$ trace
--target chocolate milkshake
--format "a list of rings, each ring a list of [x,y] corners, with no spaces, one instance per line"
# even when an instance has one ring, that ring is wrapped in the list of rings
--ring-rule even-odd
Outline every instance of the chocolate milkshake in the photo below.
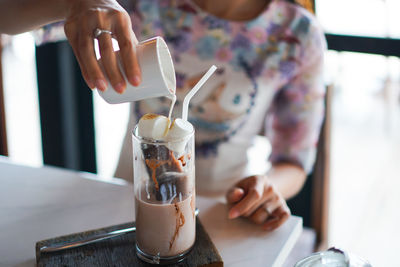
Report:
[[[175,263],[183,259],[187,252],[189,252],[195,241],[195,191],[194,186],[195,182],[194,157],[194,132],[192,127],[185,128],[185,125],[172,123],[172,127],[163,134],[165,125],[169,126],[168,119],[153,114],[149,114],[143,117],[134,131],[133,137],[134,159],[134,186],[135,198],[137,255],[143,260],[155,264],[164,264]]]
[[[161,257],[173,257],[185,253],[193,246],[195,239],[195,215],[194,211],[195,195],[193,194],[181,201],[174,200],[172,204],[155,204],[143,201],[136,198],[136,226],[138,230],[136,235],[138,248],[143,252],[150,255],[158,255]]]

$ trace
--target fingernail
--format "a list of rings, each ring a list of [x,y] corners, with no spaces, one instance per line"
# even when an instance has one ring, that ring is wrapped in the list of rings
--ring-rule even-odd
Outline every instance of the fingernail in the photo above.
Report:
[[[134,86],[138,86],[140,83],[140,77],[136,75],[129,77],[128,81],[130,81],[128,82]]]
[[[236,210],[231,210],[231,212],[229,214],[229,219],[233,219],[238,217],[240,215],[238,211]]]
[[[141,79],[139,75],[135,75],[133,78],[134,85],[137,86],[141,83]]]
[[[95,90],[96,86],[93,82],[92,80],[88,81],[87,80],[87,84],[89,88],[93,90],[94,88]]]
[[[119,83],[115,85],[114,88],[117,92],[121,94],[125,91],[125,87],[123,83]]]
[[[97,79],[95,82],[95,86],[98,90],[103,91],[105,91],[107,87],[107,84],[101,79]]]

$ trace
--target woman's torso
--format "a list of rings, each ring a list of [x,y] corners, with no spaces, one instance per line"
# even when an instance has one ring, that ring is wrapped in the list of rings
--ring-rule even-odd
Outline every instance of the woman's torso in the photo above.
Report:
[[[174,116],[179,117],[181,113],[181,104],[184,96],[210,67],[213,63],[219,68],[191,101],[189,119],[194,124],[196,131],[196,173],[199,189],[202,190],[203,185],[219,190],[243,177],[247,169],[247,152],[255,136],[261,131],[269,108],[275,96],[283,86],[294,76],[299,65],[299,59],[301,51],[301,38],[305,38],[311,22],[305,11],[282,0],[275,0],[255,19],[245,22],[228,21],[203,12],[189,0],[140,0],[137,7],[140,15],[134,12],[133,19],[134,30],[141,41],[156,35],[163,36],[169,47],[174,60],[177,82],[177,101],[174,111]],[[156,98],[138,102],[133,105],[133,115],[136,120],[146,113],[167,114],[170,106],[170,100],[163,98]]]

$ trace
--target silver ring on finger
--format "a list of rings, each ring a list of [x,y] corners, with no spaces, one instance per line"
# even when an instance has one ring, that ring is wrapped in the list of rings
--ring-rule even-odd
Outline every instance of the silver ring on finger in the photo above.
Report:
[[[97,28],[96,28],[93,33],[94,34],[94,38],[98,38],[100,35],[104,33],[112,35],[112,32],[108,30],[104,30]]]

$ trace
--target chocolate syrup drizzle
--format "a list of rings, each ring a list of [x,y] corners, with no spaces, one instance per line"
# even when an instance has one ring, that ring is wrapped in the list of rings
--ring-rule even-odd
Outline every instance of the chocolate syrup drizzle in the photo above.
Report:
[[[185,218],[179,207],[178,203],[174,203],[175,208],[176,212],[176,225],[174,234],[170,242],[169,243],[169,250],[171,250],[174,243],[179,233],[180,228],[185,224]]]

